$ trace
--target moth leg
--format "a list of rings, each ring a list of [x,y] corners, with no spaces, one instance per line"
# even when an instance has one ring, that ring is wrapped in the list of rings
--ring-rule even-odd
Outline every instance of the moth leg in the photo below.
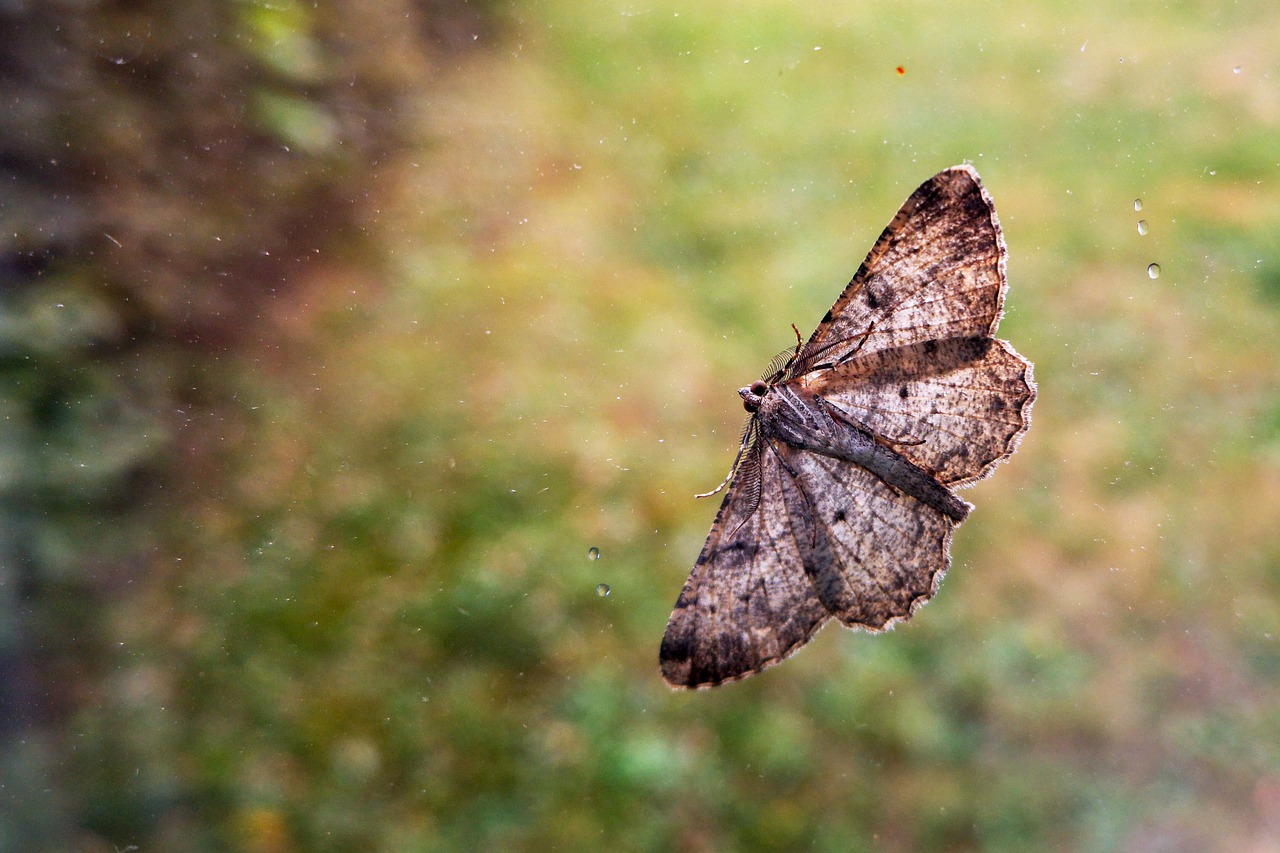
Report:
[[[860,431],[868,435],[877,444],[890,450],[896,447],[909,446],[918,446],[925,443],[926,439],[894,439],[880,434],[854,419],[848,412],[828,399],[819,397],[824,412],[830,420]],[[925,466],[917,466],[931,476],[936,476],[937,472]]]
[[[846,362],[856,356],[874,330],[875,323],[873,320],[864,332],[858,335],[829,342],[813,352],[806,355],[802,362],[803,368],[795,371],[790,375],[795,376],[835,367]],[[856,346],[837,361],[814,363],[823,354],[855,339],[857,340]]]
[[[775,371],[768,372],[767,377],[767,381],[772,383],[790,375],[791,370],[799,358],[803,349],[804,343],[797,326],[793,323],[791,327],[796,335],[797,339],[797,344],[783,364]]]
[[[736,462],[726,477],[715,489],[706,493],[699,493],[694,495],[695,499],[706,498],[714,496],[724,490],[728,485],[736,472]]]
[[[870,335],[874,332],[875,322],[873,319],[869,324],[866,330],[861,334],[855,347],[840,359],[839,364],[845,363],[849,361],[858,354],[865,344]]]
[[[872,436],[874,440],[885,446],[919,446],[925,443],[926,439],[893,439],[873,433]]]
[[[856,420],[842,408],[825,398],[819,398],[828,417],[843,424],[860,430],[866,433],[877,443],[891,449],[896,446],[916,446],[923,445],[927,440],[919,439],[904,438],[896,439],[881,435]]]
[[[836,422],[863,432],[875,438],[874,432],[857,420],[843,408],[824,397],[819,396],[815,398],[821,403],[821,410],[832,423]]]

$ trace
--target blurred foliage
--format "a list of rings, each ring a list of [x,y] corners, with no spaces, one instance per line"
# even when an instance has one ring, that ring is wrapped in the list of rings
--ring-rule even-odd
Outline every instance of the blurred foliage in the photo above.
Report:
[[[977,4],[954,16],[926,4],[518,3],[209,3],[55,3],[34,13],[4,6],[7,84],[19,94],[5,133],[5,288],[0,322],[4,727],[3,849],[329,850],[1270,849],[1280,846],[1280,426],[1276,57],[1279,29],[1261,3],[1135,8]],[[875,639],[831,629],[784,668],[710,693],[670,694],[656,675],[656,641],[715,508],[690,499],[722,478],[742,419],[733,391],[826,309],[898,204],[925,177],[963,159],[976,163],[996,201],[1012,253],[1006,337],[1035,362],[1042,395],[1022,451],[978,488],[941,595],[912,622]]]

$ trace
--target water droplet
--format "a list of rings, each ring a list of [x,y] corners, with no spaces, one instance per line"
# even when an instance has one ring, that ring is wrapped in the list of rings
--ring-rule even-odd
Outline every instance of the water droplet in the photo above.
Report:
[[[1242,66],[1238,65],[1234,67],[1233,72],[1234,74],[1238,75],[1242,73]]]
[[[599,560],[601,555],[599,548],[594,546],[588,549],[587,555],[589,560]]]
[[[1158,263],[1150,263],[1147,269],[1148,276],[1152,279],[1157,279],[1160,275],[1161,269]]]
[[[1141,211],[1143,208],[1143,201],[1139,198],[1134,199],[1134,211]]]
[[[601,582],[596,588],[596,592],[599,597],[605,597],[609,596],[611,589],[609,585]]]
[[[1140,219],[1137,223],[1137,230],[1139,234],[1145,236],[1148,232],[1148,222],[1144,219]]]

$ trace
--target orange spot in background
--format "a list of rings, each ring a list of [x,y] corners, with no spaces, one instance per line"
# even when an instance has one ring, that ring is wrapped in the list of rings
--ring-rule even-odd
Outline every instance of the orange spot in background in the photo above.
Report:
[[[896,69],[897,74],[901,76],[905,74],[905,68],[902,66],[897,66]]]

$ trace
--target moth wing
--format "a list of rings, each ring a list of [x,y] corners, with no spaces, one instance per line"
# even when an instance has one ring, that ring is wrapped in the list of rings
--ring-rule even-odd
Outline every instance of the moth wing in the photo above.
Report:
[[[950,562],[950,541],[956,522],[938,510],[894,488],[857,464],[779,444],[776,450],[809,514],[809,537],[800,541],[800,554],[809,581],[824,609],[849,626],[881,631],[906,618],[934,595]]]
[[[829,617],[808,579],[800,557],[801,541],[810,541],[815,536],[798,490],[766,438],[751,445],[721,506],[705,544],[674,607],[661,644],[659,656],[662,675],[672,688],[708,687],[744,678],[783,660],[806,643]]]
[[[983,476],[1011,453],[1026,430],[1036,393],[1030,364],[1005,343],[992,338],[1000,319],[1006,287],[1006,245],[991,201],[972,167],[957,166],[939,173],[916,190],[887,227],[852,280],[788,368],[789,381],[827,400],[946,486],[962,485]],[[862,467],[764,438],[756,442],[734,481],[669,621],[660,652],[663,677],[674,687],[704,687],[744,678],[781,660],[806,643],[831,614],[849,625],[880,631],[909,616],[934,594],[950,560],[951,517],[889,485]]]
[[[917,343],[859,355],[843,365],[811,373],[795,381],[893,445],[892,449],[934,476],[943,486],[961,486],[987,476],[996,465],[1011,455],[1030,425],[1030,411],[1037,395],[1031,364],[1005,342],[988,337],[970,337]]]
[[[991,338],[1000,320],[1005,293],[1007,248],[991,199],[971,166],[958,166],[940,172],[916,190],[887,227],[852,280],[807,342],[793,375],[807,391],[818,394],[892,445],[893,449],[949,486],[961,486],[982,478],[1014,451],[1028,427],[1036,392],[1031,365],[1008,344]]]
[[[994,333],[1001,315],[1006,286],[1006,246],[992,202],[973,167],[963,165],[944,170],[924,183],[911,195],[880,236],[856,274],[805,344],[792,376],[825,365],[838,365],[853,356],[930,340],[964,337],[989,337]]]

